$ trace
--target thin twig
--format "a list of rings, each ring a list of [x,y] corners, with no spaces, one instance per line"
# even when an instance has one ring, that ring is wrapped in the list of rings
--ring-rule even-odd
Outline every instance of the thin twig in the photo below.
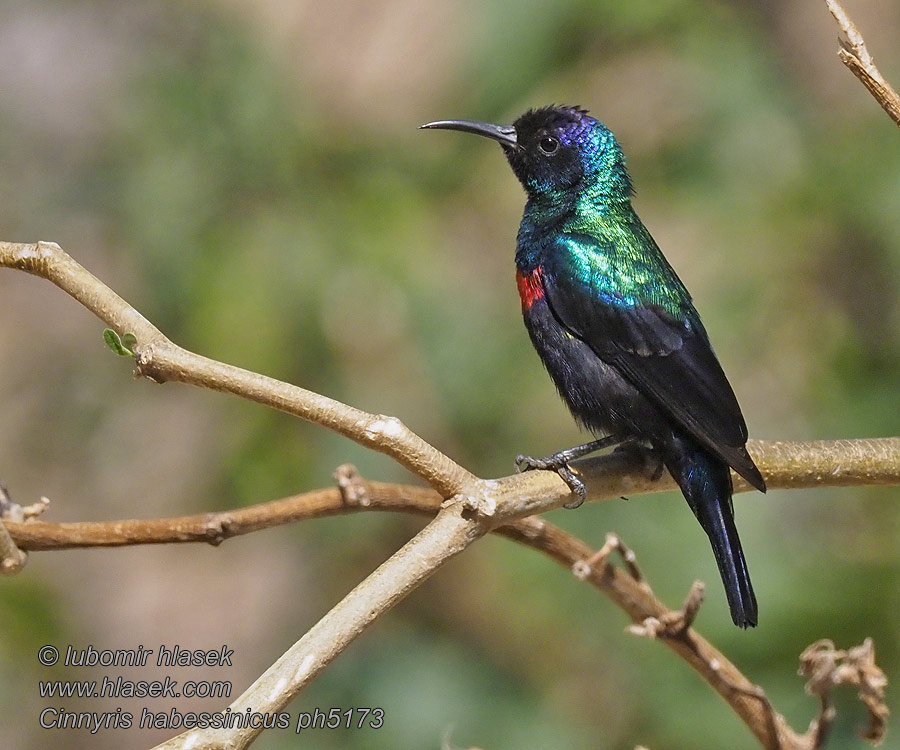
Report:
[[[717,649],[691,628],[686,628],[658,639],[696,671],[727,703],[765,747],[772,750],[809,750],[803,740],[772,707],[762,690],[747,679],[740,670]],[[638,626],[650,619],[663,621],[671,610],[659,601],[646,581],[636,579],[631,571],[613,565],[608,554],[601,563],[592,565],[589,576],[577,576],[590,583],[611,599]],[[539,549],[565,567],[572,568],[576,563],[596,557],[596,553],[582,541],[540,519],[529,518],[497,529],[499,533]],[[538,527],[523,533],[523,526],[534,522]]]
[[[230,538],[259,530],[310,519],[370,510],[416,512],[434,516],[443,500],[436,491],[423,487],[365,482],[368,504],[348,504],[338,488],[320,489],[273,501],[225,511],[159,519],[131,519],[102,522],[49,523],[45,522],[8,523],[13,540],[24,550],[57,550],[90,547],[113,547],[152,544],[191,543],[201,542],[216,545]]]
[[[867,48],[864,39],[844,9],[837,0],[824,0],[846,38],[838,39],[841,46],[837,54],[842,61],[865,86],[888,115],[900,126],[900,97],[890,84],[883,78]]]

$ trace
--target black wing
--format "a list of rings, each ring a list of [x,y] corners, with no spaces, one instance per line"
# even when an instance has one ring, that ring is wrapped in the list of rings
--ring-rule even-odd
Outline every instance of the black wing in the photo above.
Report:
[[[548,252],[542,264],[543,283],[550,308],[561,324],[590,347],[603,361],[612,366],[686,431],[724,461],[756,488],[765,491],[764,480],[746,450],[747,428],[735,395],[713,351],[704,327],[691,306],[680,321],[661,306],[629,305],[623,300],[615,300],[577,272],[571,252]]]

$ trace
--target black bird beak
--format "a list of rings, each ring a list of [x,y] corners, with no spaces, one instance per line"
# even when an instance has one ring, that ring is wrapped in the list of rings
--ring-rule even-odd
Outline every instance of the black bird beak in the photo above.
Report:
[[[500,143],[504,148],[515,149],[517,145],[517,136],[514,126],[503,126],[487,123],[465,120],[444,120],[427,123],[419,127],[421,129],[441,129],[454,130],[471,133],[492,139]]]

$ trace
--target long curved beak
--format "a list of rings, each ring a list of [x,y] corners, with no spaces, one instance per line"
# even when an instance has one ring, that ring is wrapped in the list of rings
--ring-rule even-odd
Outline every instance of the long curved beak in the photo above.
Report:
[[[441,129],[454,130],[476,134],[496,141],[506,148],[514,149],[517,145],[517,136],[514,126],[504,126],[476,121],[462,120],[442,120],[421,125],[419,129]]]

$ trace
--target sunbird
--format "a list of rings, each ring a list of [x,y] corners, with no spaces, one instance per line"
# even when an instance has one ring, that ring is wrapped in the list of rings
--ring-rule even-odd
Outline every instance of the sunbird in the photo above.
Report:
[[[557,470],[576,498],[566,507],[578,507],[586,496],[586,487],[568,462],[602,448],[620,444],[649,449],[671,474],[710,540],[734,623],[742,628],[757,626],[758,608],[734,519],[730,468],[763,493],[765,481],[746,449],[748,433],[737,399],[718,361],[691,296],[632,207],[633,190],[622,150],[612,131],[579,107],[551,106],[527,111],[509,127],[468,120],[443,120],[424,124],[421,128],[457,130],[497,140],[528,197],[517,237],[516,277],[524,321],[533,345],[576,422],[600,438],[540,459],[519,455],[518,468]]]

